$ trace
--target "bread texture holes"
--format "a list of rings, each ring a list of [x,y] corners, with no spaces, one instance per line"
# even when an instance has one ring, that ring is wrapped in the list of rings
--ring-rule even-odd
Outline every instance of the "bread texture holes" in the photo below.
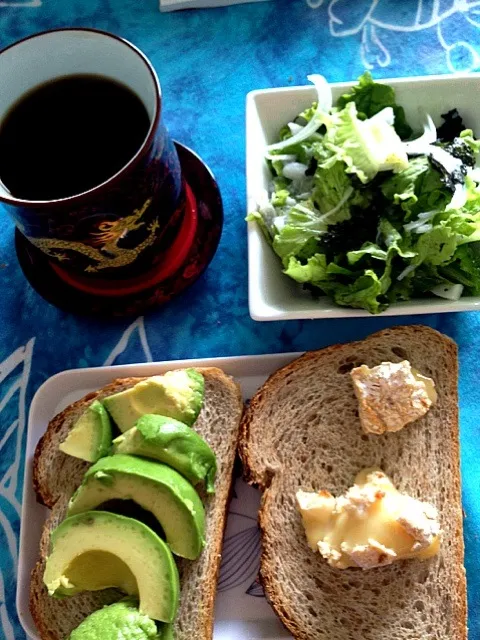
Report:
[[[270,466],[265,469],[264,482],[264,487],[269,488],[272,482],[275,475],[275,469]]]
[[[392,348],[392,352],[396,355],[403,360],[408,360],[408,355],[406,351],[401,347],[395,346],[393,347]]]
[[[343,374],[341,375],[346,374],[350,372],[355,366],[356,365],[352,362],[345,362],[338,367],[338,373]]]
[[[347,362],[356,363],[358,360],[359,359],[357,354],[353,354],[351,355],[350,355],[345,358],[345,362]]]

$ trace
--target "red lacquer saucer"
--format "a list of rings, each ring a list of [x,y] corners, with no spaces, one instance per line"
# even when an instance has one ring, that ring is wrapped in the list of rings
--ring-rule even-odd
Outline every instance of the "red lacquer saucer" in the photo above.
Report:
[[[15,237],[16,252],[21,268],[33,288],[47,301],[64,310],[84,315],[124,316],[142,313],[147,309],[167,302],[190,286],[202,275],[214,256],[220,239],[223,223],[223,206],[218,186],[212,173],[199,157],[188,148],[175,142],[187,188],[187,208],[181,232],[170,248],[161,264],[141,277],[113,284],[109,281],[95,280],[93,287],[91,278],[74,277],[49,261],[48,257],[32,244],[17,229]]]

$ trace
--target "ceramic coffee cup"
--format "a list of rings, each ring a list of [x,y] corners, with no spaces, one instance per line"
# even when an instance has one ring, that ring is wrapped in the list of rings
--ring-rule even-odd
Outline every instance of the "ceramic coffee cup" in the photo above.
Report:
[[[179,240],[187,206],[194,206],[192,193],[183,181],[177,151],[161,119],[162,96],[158,78],[148,59],[132,44],[112,34],[88,29],[62,29],[43,33],[24,39],[0,52],[0,123],[22,97],[37,86],[70,75],[89,74],[113,80],[129,88],[142,102],[148,114],[149,128],[142,143],[125,165],[103,182],[83,192],[56,199],[32,200],[19,198],[0,182],[0,201],[23,235],[48,258],[58,275],[73,285],[95,289],[97,281],[107,285],[127,279],[131,282],[161,264],[169,247]]]

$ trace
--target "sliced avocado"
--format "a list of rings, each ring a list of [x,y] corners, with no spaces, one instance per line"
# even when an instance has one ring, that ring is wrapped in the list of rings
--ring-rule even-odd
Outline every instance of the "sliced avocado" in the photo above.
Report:
[[[204,395],[204,377],[194,369],[186,369],[167,372],[163,375],[150,377],[131,388],[103,399],[104,405],[119,428],[123,433],[133,427],[138,419],[146,414],[162,415],[174,418],[183,422],[190,426],[194,423],[202,407]]]
[[[137,599],[126,598],[118,602],[100,609],[89,616],[71,633],[68,640],[124,640],[128,638],[132,640],[161,640],[165,637],[163,629],[159,632],[156,623],[146,615],[139,612]]]
[[[172,552],[179,556],[190,559],[196,559],[202,551],[205,541],[205,516],[203,504],[193,486],[175,470],[166,465],[143,458],[122,454],[102,458],[87,471],[82,483],[69,501],[68,516],[95,509],[105,502],[116,499],[132,500],[155,516],[165,533],[167,542]]]
[[[129,595],[139,596],[141,613],[155,620],[171,623],[175,617],[179,600],[179,576],[173,557],[168,547],[155,532],[139,521],[107,512],[91,511],[66,518],[51,534],[51,552],[47,560],[43,579],[50,596],[68,596],[85,591],[95,591],[116,586]]]
[[[150,415],[144,415],[139,419],[134,427],[118,437],[113,442],[113,450],[115,454],[120,453],[134,454],[152,458],[169,465],[178,471],[195,485],[201,482],[205,482],[208,493],[214,493],[214,484],[216,472],[216,459],[215,455],[208,445],[193,429],[178,421],[164,416]]]
[[[64,441],[59,445],[59,449],[66,454],[90,462],[95,462],[103,456],[108,455],[112,440],[112,430],[110,418],[105,408],[99,401],[95,400],[85,411],[80,417]]]

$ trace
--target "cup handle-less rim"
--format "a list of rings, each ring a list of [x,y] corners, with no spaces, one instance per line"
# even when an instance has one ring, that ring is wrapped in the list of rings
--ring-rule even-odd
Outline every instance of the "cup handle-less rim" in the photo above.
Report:
[[[135,167],[149,150],[159,125],[161,113],[161,93],[159,79],[151,63],[144,53],[129,41],[107,31],[91,28],[71,27],[69,28],[60,28],[48,30],[28,36],[0,50],[0,65],[2,54],[15,48],[30,40],[56,33],[82,32],[104,36],[121,43],[127,47],[139,57],[146,67],[151,76],[155,94],[155,101],[154,112],[149,131],[139,150],[117,173],[102,183],[82,193],[60,199],[48,200],[25,200],[11,195],[7,196],[0,194],[0,202],[17,207],[24,207],[40,209],[51,209],[52,205],[81,205],[86,201],[102,195],[116,185],[128,173]]]

